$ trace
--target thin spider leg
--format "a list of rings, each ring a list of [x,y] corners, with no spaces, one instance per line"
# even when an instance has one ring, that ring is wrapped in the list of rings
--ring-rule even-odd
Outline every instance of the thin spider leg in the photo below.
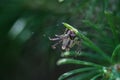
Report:
[[[60,37],[62,35],[57,35],[55,34],[56,37]]]
[[[70,35],[71,30],[70,32],[70,30],[65,34]]]
[[[66,34],[68,30],[67,27],[64,32],[64,34]]]
[[[74,46],[79,44],[78,38],[73,39],[75,40],[70,40],[69,47],[72,48]]]
[[[60,38],[50,38],[49,36],[49,40],[53,41],[60,40]]]
[[[62,41],[61,39],[60,41],[56,43],[53,45],[52,46],[53,49],[55,49],[57,45],[61,43]]]
[[[55,37],[62,39],[66,36],[63,35],[55,35]]]
[[[75,45],[74,40],[70,40],[69,47],[70,48],[71,48]]]
[[[79,55],[81,51],[81,41],[77,41],[76,43],[77,45],[77,49],[76,50],[78,54]]]
[[[65,38],[62,43],[62,48],[64,51],[69,44],[70,38]]]

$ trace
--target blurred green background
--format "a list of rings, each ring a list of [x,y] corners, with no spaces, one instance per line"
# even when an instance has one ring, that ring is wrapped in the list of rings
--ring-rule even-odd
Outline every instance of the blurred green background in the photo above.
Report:
[[[49,41],[48,37],[54,37],[55,34],[62,34],[65,28],[63,27],[62,22],[66,22],[72,25],[78,29],[87,32],[89,37],[97,44],[103,49],[107,46],[102,40],[100,43],[100,41],[94,40],[94,35],[99,40],[99,37],[97,36],[97,32],[93,30],[88,26],[92,26],[90,25],[85,25],[83,20],[87,20],[98,25],[100,29],[102,29],[106,30],[105,33],[108,32],[110,40],[111,38],[111,33],[110,33],[108,28],[102,26],[108,26],[108,24],[104,21],[106,21],[104,13],[104,10],[108,10],[112,12],[116,16],[118,16],[116,18],[120,16],[120,1],[118,0],[0,0],[0,62],[0,77],[1,75],[0,80],[57,80],[57,79],[60,75],[61,74],[67,71],[70,71],[68,70],[74,67],[68,65],[64,66],[57,66],[56,63],[59,58],[62,51],[60,48],[60,46],[55,50],[52,49],[51,46],[53,43]],[[106,49],[105,48],[106,52],[111,53],[114,48],[110,46],[111,51]],[[120,19],[118,18],[114,23],[119,24]],[[85,49],[86,51],[90,51],[89,49]],[[120,30],[119,26],[116,27],[118,28],[120,32]],[[96,32],[96,35],[92,34]],[[100,44],[103,43],[103,45]]]

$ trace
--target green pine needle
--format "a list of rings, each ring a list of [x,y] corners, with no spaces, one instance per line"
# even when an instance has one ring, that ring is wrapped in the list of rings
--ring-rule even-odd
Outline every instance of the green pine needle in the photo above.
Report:
[[[104,67],[103,66],[90,62],[78,60],[66,58],[62,58],[64,59],[60,59],[57,63],[58,65],[69,64],[74,64],[83,65],[92,66],[100,68]]]
[[[105,14],[109,25],[113,34],[114,40],[115,45],[119,44],[119,40],[117,32],[115,22],[114,24],[114,20],[113,13],[109,11],[105,11]]]
[[[97,46],[89,39],[85,36],[81,33],[83,32],[78,31],[77,29],[70,25],[66,23],[63,23],[64,26],[69,29],[75,32],[75,33],[78,37],[82,38],[84,43],[89,47],[101,55],[110,63],[111,63],[111,60],[109,56],[105,53]]]
[[[112,59],[111,57],[113,64],[115,61],[116,58],[117,60],[116,56],[117,58],[119,53],[120,55],[120,43],[114,50],[112,55]]]
[[[96,68],[94,67],[89,67],[85,68],[82,68],[73,70],[65,73],[60,76],[58,80],[62,80],[66,79],[66,78],[71,76],[75,74],[76,74],[87,71],[96,70]]]
[[[94,77],[89,80],[97,80],[98,77],[102,76],[101,72],[100,74],[95,75]]]

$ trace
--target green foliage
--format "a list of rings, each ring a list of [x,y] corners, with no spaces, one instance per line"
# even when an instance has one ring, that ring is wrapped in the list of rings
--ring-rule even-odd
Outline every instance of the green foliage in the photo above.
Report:
[[[119,64],[120,60],[120,44],[117,46],[116,46],[112,54],[112,61],[113,63],[116,62],[114,63],[118,62]]]
[[[59,79],[76,80],[101,80],[99,79],[106,80],[116,80],[113,78],[119,79],[120,68],[119,70],[120,62],[120,24],[120,0],[0,0],[0,62],[1,60],[0,71],[1,75],[0,80],[53,80],[57,80],[59,75],[67,71],[69,71],[61,76]],[[79,47],[81,52],[77,52],[76,48],[77,46],[73,47],[72,51],[66,51],[68,52],[61,51],[61,46],[57,45],[57,49],[53,50],[51,47],[52,43],[48,38],[48,36],[52,38],[54,34],[63,34],[64,28],[62,23],[68,28],[74,30],[76,34],[81,41],[81,46]],[[67,64],[64,66],[56,66],[56,62],[60,57],[60,55],[65,58],[59,60],[58,64]],[[72,24],[70,25],[66,23]],[[62,54],[58,53],[62,52]],[[68,70],[72,69],[72,71]],[[70,26],[73,25],[74,27]]]
[[[100,67],[102,66],[89,62],[83,61],[71,59],[62,59],[60,60],[59,60],[57,64],[59,65],[64,64],[75,64],[84,65],[91,66]]]
[[[116,26],[114,20],[115,22],[112,12],[105,11],[105,13],[108,23],[109,24],[114,37],[114,38],[115,47],[118,43],[119,45],[119,38],[117,32]]]
[[[110,61],[110,58],[99,48],[89,39],[80,32],[77,32],[79,31],[68,24],[67,23],[63,23],[65,26],[66,27],[69,29],[73,30],[76,34],[77,36],[78,34],[78,37],[82,38],[85,45],[89,47],[100,54],[106,59],[109,61]]]
[[[99,48],[99,47],[94,44],[94,42],[93,42],[79,31],[77,29],[66,23],[63,23],[65,27],[75,32],[76,35],[83,40],[84,45],[90,48],[95,51],[96,51],[96,54],[99,54],[103,59],[104,60],[108,60],[106,61],[110,64],[106,66],[103,65],[105,64],[98,65],[100,64],[90,62],[82,61],[83,60],[67,59],[62,59],[58,61],[58,65],[65,64],[72,64],[81,65],[92,66],[96,68],[99,72],[93,75],[90,80],[97,80],[100,78],[98,77],[103,77],[103,79],[108,80],[114,80],[112,79],[118,80],[116,79],[120,78],[118,69],[116,68],[115,67],[116,63],[118,65],[120,65],[119,61],[118,61],[120,57],[119,58],[120,49],[120,45],[117,46],[114,50],[111,56],[113,57],[111,57],[105,54],[104,51]],[[59,80],[63,80],[73,75],[73,76],[76,75],[74,74],[79,75],[77,74],[76,73],[80,73],[81,71],[86,72],[83,70],[86,70],[86,68],[82,68],[78,69],[65,73],[64,74],[60,76]],[[78,56],[81,56],[81,54],[78,55],[76,54],[78,53],[65,52],[64,54],[63,52],[64,56],[68,55],[67,56],[71,55],[74,56],[73,54],[74,54]],[[75,78],[69,79],[71,80],[81,80],[81,76],[78,76],[77,79]],[[114,35],[115,33],[115,27],[114,29],[112,25],[112,28],[111,28],[113,32]],[[83,79],[86,80],[87,80],[88,75],[86,74],[83,76],[87,77]],[[95,56],[91,54],[92,56],[96,57],[96,61],[98,57],[99,56]],[[94,58],[88,55],[88,56],[85,57],[91,57],[93,60]],[[119,38],[115,38],[115,40],[117,39]],[[94,27],[93,27],[93,28],[97,29]],[[93,71],[95,71],[94,69]],[[82,75],[81,73],[80,75]]]
[[[72,71],[65,73],[64,74],[60,76],[58,80],[62,80],[75,74],[79,74],[79,73],[84,72],[85,75],[86,75],[85,73],[87,73],[87,71],[93,71],[93,70],[95,71],[95,70],[98,70],[95,67],[80,68],[80,69],[72,70]],[[81,78],[84,76],[82,75],[81,77],[78,77],[78,79]],[[83,73],[82,73],[83,74]],[[73,79],[74,79],[74,78]]]

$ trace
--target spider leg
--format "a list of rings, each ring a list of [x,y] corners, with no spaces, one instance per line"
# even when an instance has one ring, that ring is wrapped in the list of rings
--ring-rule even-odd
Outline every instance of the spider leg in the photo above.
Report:
[[[56,37],[60,37],[62,35],[57,35],[55,34]]]
[[[66,38],[64,39],[63,40],[62,45],[62,49],[65,50],[69,44],[70,38]]]
[[[53,41],[60,40],[60,38],[50,38],[49,36],[49,40]]]
[[[70,48],[72,48],[75,44],[74,45],[74,40],[70,40],[69,47]]]
[[[77,46],[77,50],[76,48],[77,55],[80,55],[82,50],[81,49],[81,41],[78,41],[76,42]]]
[[[52,46],[53,49],[56,49],[56,46],[62,42],[62,40],[60,40],[60,41],[56,43],[53,45]]]
[[[64,34],[66,34],[68,30],[67,27],[64,32]]]

